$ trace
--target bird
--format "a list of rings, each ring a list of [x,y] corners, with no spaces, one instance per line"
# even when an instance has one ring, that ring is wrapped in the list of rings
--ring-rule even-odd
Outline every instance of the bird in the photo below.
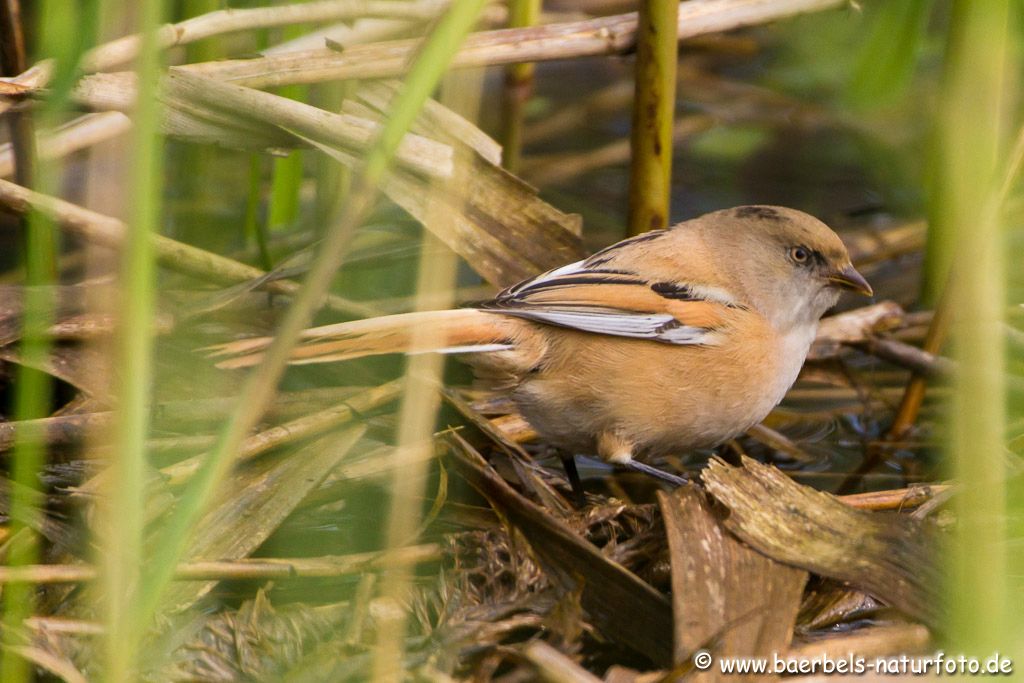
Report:
[[[460,353],[481,377],[508,391],[524,418],[545,441],[559,450],[577,496],[581,490],[573,456],[594,453],[605,461],[680,484],[686,480],[647,464],[652,458],[717,446],[759,423],[781,401],[802,368],[822,316],[837,303],[843,289],[871,296],[873,288],[853,266],[845,245],[829,226],[807,213],[781,206],[747,205],[712,212],[664,229],[645,232],[608,246],[584,259],[546,272],[505,289],[489,300],[458,309],[405,313],[306,329],[290,360],[297,364],[338,361],[395,352]],[[257,364],[269,338],[239,340],[213,347],[222,368],[238,368]]]

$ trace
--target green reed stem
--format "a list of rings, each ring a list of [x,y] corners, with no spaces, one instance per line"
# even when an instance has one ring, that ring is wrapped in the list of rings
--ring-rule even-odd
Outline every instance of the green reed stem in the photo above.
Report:
[[[301,183],[303,179],[303,154],[301,150],[292,150],[287,157],[273,159],[268,220],[268,227],[270,231],[279,230],[292,224],[297,218],[299,214]]]
[[[249,156],[249,180],[244,219],[244,234],[256,245],[259,256],[259,267],[268,271],[273,269],[273,262],[269,248],[269,239],[266,222],[260,221],[260,207],[262,196],[263,154],[254,153]]]
[[[181,180],[181,188],[191,200],[206,205],[216,200],[219,192],[215,178],[215,167],[219,151],[211,145],[182,145],[178,153],[179,157],[178,162],[187,172],[174,175]],[[215,61],[224,55],[218,39],[207,39],[186,44],[184,48],[186,62],[190,63]],[[180,8],[180,16],[175,16],[174,21],[202,15],[220,9],[223,4],[220,0],[182,0]]]
[[[396,446],[393,456],[395,463],[389,487],[386,541],[389,549],[399,549],[413,542],[424,523],[422,515],[423,485],[428,476],[434,444],[433,436],[440,404],[445,358],[439,354],[419,354],[408,357],[398,421]],[[419,311],[455,306],[458,257],[436,237],[433,231],[448,221],[449,203],[438,201],[428,206],[424,220],[425,230],[419,259],[414,308]],[[373,664],[373,681],[387,681],[401,679],[409,617],[405,610],[397,610],[378,621]],[[481,71],[470,71],[448,77],[442,89],[442,103],[472,120],[476,118],[483,84]],[[414,566],[391,566],[382,574],[379,593],[381,600],[400,605],[413,579]],[[426,327],[414,330],[412,344],[419,349],[444,346],[436,331]],[[457,158],[455,165],[455,187],[468,188],[473,166],[467,158]]]
[[[191,63],[213,61],[222,57],[223,53],[220,42],[216,39],[208,39],[187,44],[185,48],[186,52],[186,62]],[[182,19],[186,19],[196,17],[222,9],[225,3],[220,0],[182,0]]]
[[[260,221],[260,209],[263,198],[263,182],[264,154],[253,152],[250,156],[249,179],[243,228],[246,239],[250,240],[256,245],[259,256],[259,266],[264,270],[273,270],[273,261],[269,247],[269,215],[267,221]],[[261,49],[266,47],[268,40],[267,30],[257,32],[255,37],[257,46]]]
[[[273,164],[268,220],[268,230],[272,232],[292,224],[299,215],[301,186],[303,178],[303,154],[301,150],[293,150],[286,157],[274,159]],[[290,85],[280,88],[278,94],[291,99],[303,100],[309,88],[299,85]],[[300,25],[292,25],[282,29],[282,39],[287,40],[301,36],[304,28]]]
[[[107,537],[103,552],[107,629],[105,640],[106,679],[113,681],[128,681],[137,679],[141,633],[138,627],[138,589],[141,573],[147,462],[145,442],[148,433],[153,372],[153,333],[156,299],[156,259],[154,234],[158,232],[161,203],[162,140],[159,135],[161,112],[157,93],[161,70],[161,53],[155,33],[164,18],[164,0],[147,0],[136,5],[142,42],[136,64],[138,88],[134,114],[134,134],[130,152],[129,227],[120,257],[119,301],[120,323],[116,341],[114,390],[118,407],[113,433],[115,454],[110,463],[110,484],[107,493]]]
[[[505,77],[503,127],[501,138],[503,151],[503,165],[512,173],[518,172],[522,153],[525,106],[532,93],[535,69],[535,64],[531,62],[511,65],[506,68]],[[533,26],[538,23],[541,11],[541,0],[512,0],[509,4],[509,28],[520,28]]]
[[[318,155],[316,159],[316,198],[313,227],[315,234],[321,235],[328,225],[336,219],[342,206],[351,189],[352,173],[348,166],[340,165],[326,155]],[[325,83],[311,88],[311,92],[316,98],[316,104],[322,109],[333,112],[341,111],[345,100],[355,96],[357,81],[348,80],[339,82]]]
[[[23,259],[24,277],[23,325],[20,352],[22,363],[18,367],[15,383],[14,419],[24,421],[47,416],[51,407],[53,387],[52,378],[44,371],[50,352],[48,331],[55,314],[54,286],[58,281],[59,236],[53,221],[32,210],[25,218]],[[56,0],[47,0],[38,4],[38,58],[55,58],[55,70],[48,98],[35,111],[35,122],[41,127],[52,127],[66,107],[78,60],[95,36],[96,2],[66,3]],[[43,519],[45,500],[40,490],[39,473],[46,459],[45,436],[41,430],[27,430],[19,434],[12,451],[9,475],[11,481],[9,509],[11,546],[6,561],[9,566],[29,565],[38,561],[40,538],[35,534]],[[8,648],[27,643],[22,623],[36,610],[35,586],[7,586],[3,592],[2,640],[4,649],[0,663],[0,680],[15,682],[33,680],[32,666]],[[49,164],[38,166],[35,151],[35,124],[27,111],[15,119],[20,122],[13,131],[17,148],[18,182],[48,194],[57,186],[57,176]],[[20,52],[14,60],[19,71],[25,67],[26,56]],[[20,26],[11,25],[4,32],[20,30]],[[18,3],[8,4],[7,10],[16,9]]]
[[[953,307],[952,341],[960,366],[950,412],[954,477],[962,487],[955,501],[958,520],[948,574],[951,615],[948,634],[957,650],[986,656],[1011,641],[1006,629],[1012,604],[1008,594],[1004,433],[1006,389],[1002,330],[1005,295],[1005,269],[996,172],[1004,136],[1001,127],[1013,88],[1008,62],[1012,23],[1008,1],[979,2],[957,0],[952,9],[940,114],[938,144],[940,162],[937,170],[939,190],[933,200],[933,231],[944,248],[956,247],[943,256],[943,262],[953,261],[952,295]]]
[[[20,353],[22,361],[15,376],[15,420],[23,421],[46,417],[49,413],[53,381],[46,372],[38,368],[45,367],[51,349],[46,332],[53,319],[55,303],[51,289],[56,281],[57,238],[54,224],[32,211],[25,219],[24,262],[24,312]],[[41,429],[19,433],[13,449],[10,472],[10,533],[13,540],[5,563],[13,567],[38,563],[39,539],[36,533],[43,516],[44,499],[39,489],[38,474],[45,461],[45,437]],[[7,648],[25,644],[26,635],[22,630],[23,621],[32,615],[35,605],[35,586],[6,586],[3,592],[3,643],[5,651],[0,662],[0,681],[31,681],[31,667]]]
[[[641,0],[635,74],[635,90],[631,136],[632,158],[629,191],[629,233],[633,235],[667,226],[670,206],[670,191],[677,62],[677,24],[679,3],[675,0]]]

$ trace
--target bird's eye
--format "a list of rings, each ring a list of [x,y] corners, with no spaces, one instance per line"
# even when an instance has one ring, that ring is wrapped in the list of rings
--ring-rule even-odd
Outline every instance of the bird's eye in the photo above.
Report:
[[[810,253],[808,249],[802,246],[797,246],[790,249],[790,257],[795,263],[802,264],[806,263],[810,257]]]

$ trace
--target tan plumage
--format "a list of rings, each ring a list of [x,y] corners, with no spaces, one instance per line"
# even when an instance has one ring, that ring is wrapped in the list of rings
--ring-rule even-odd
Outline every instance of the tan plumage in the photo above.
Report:
[[[781,399],[796,378],[823,313],[837,301],[840,287],[871,293],[870,287],[851,265],[844,244],[828,227],[805,213],[781,207],[749,206],[721,211],[617,243],[580,262],[550,271],[503,291],[493,300],[468,309],[396,315],[310,329],[294,353],[294,363],[324,362],[398,351],[461,350],[483,376],[503,379],[527,420],[547,440],[570,453],[597,453],[611,462],[628,462],[634,457],[715,445],[758,423]],[[220,367],[242,367],[256,363],[269,340],[259,339],[224,344],[216,353],[235,357],[222,361]]]

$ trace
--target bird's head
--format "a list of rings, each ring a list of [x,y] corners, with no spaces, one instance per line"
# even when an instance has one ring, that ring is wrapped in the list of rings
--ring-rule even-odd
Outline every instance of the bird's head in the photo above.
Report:
[[[852,265],[847,249],[836,233],[819,220],[803,212],[783,207],[758,205],[738,207],[710,214],[709,226],[718,226],[716,242],[734,253],[724,257],[747,300],[761,311],[782,331],[796,325],[813,324],[836,303],[842,290],[849,290],[868,296],[873,294],[871,286]]]

